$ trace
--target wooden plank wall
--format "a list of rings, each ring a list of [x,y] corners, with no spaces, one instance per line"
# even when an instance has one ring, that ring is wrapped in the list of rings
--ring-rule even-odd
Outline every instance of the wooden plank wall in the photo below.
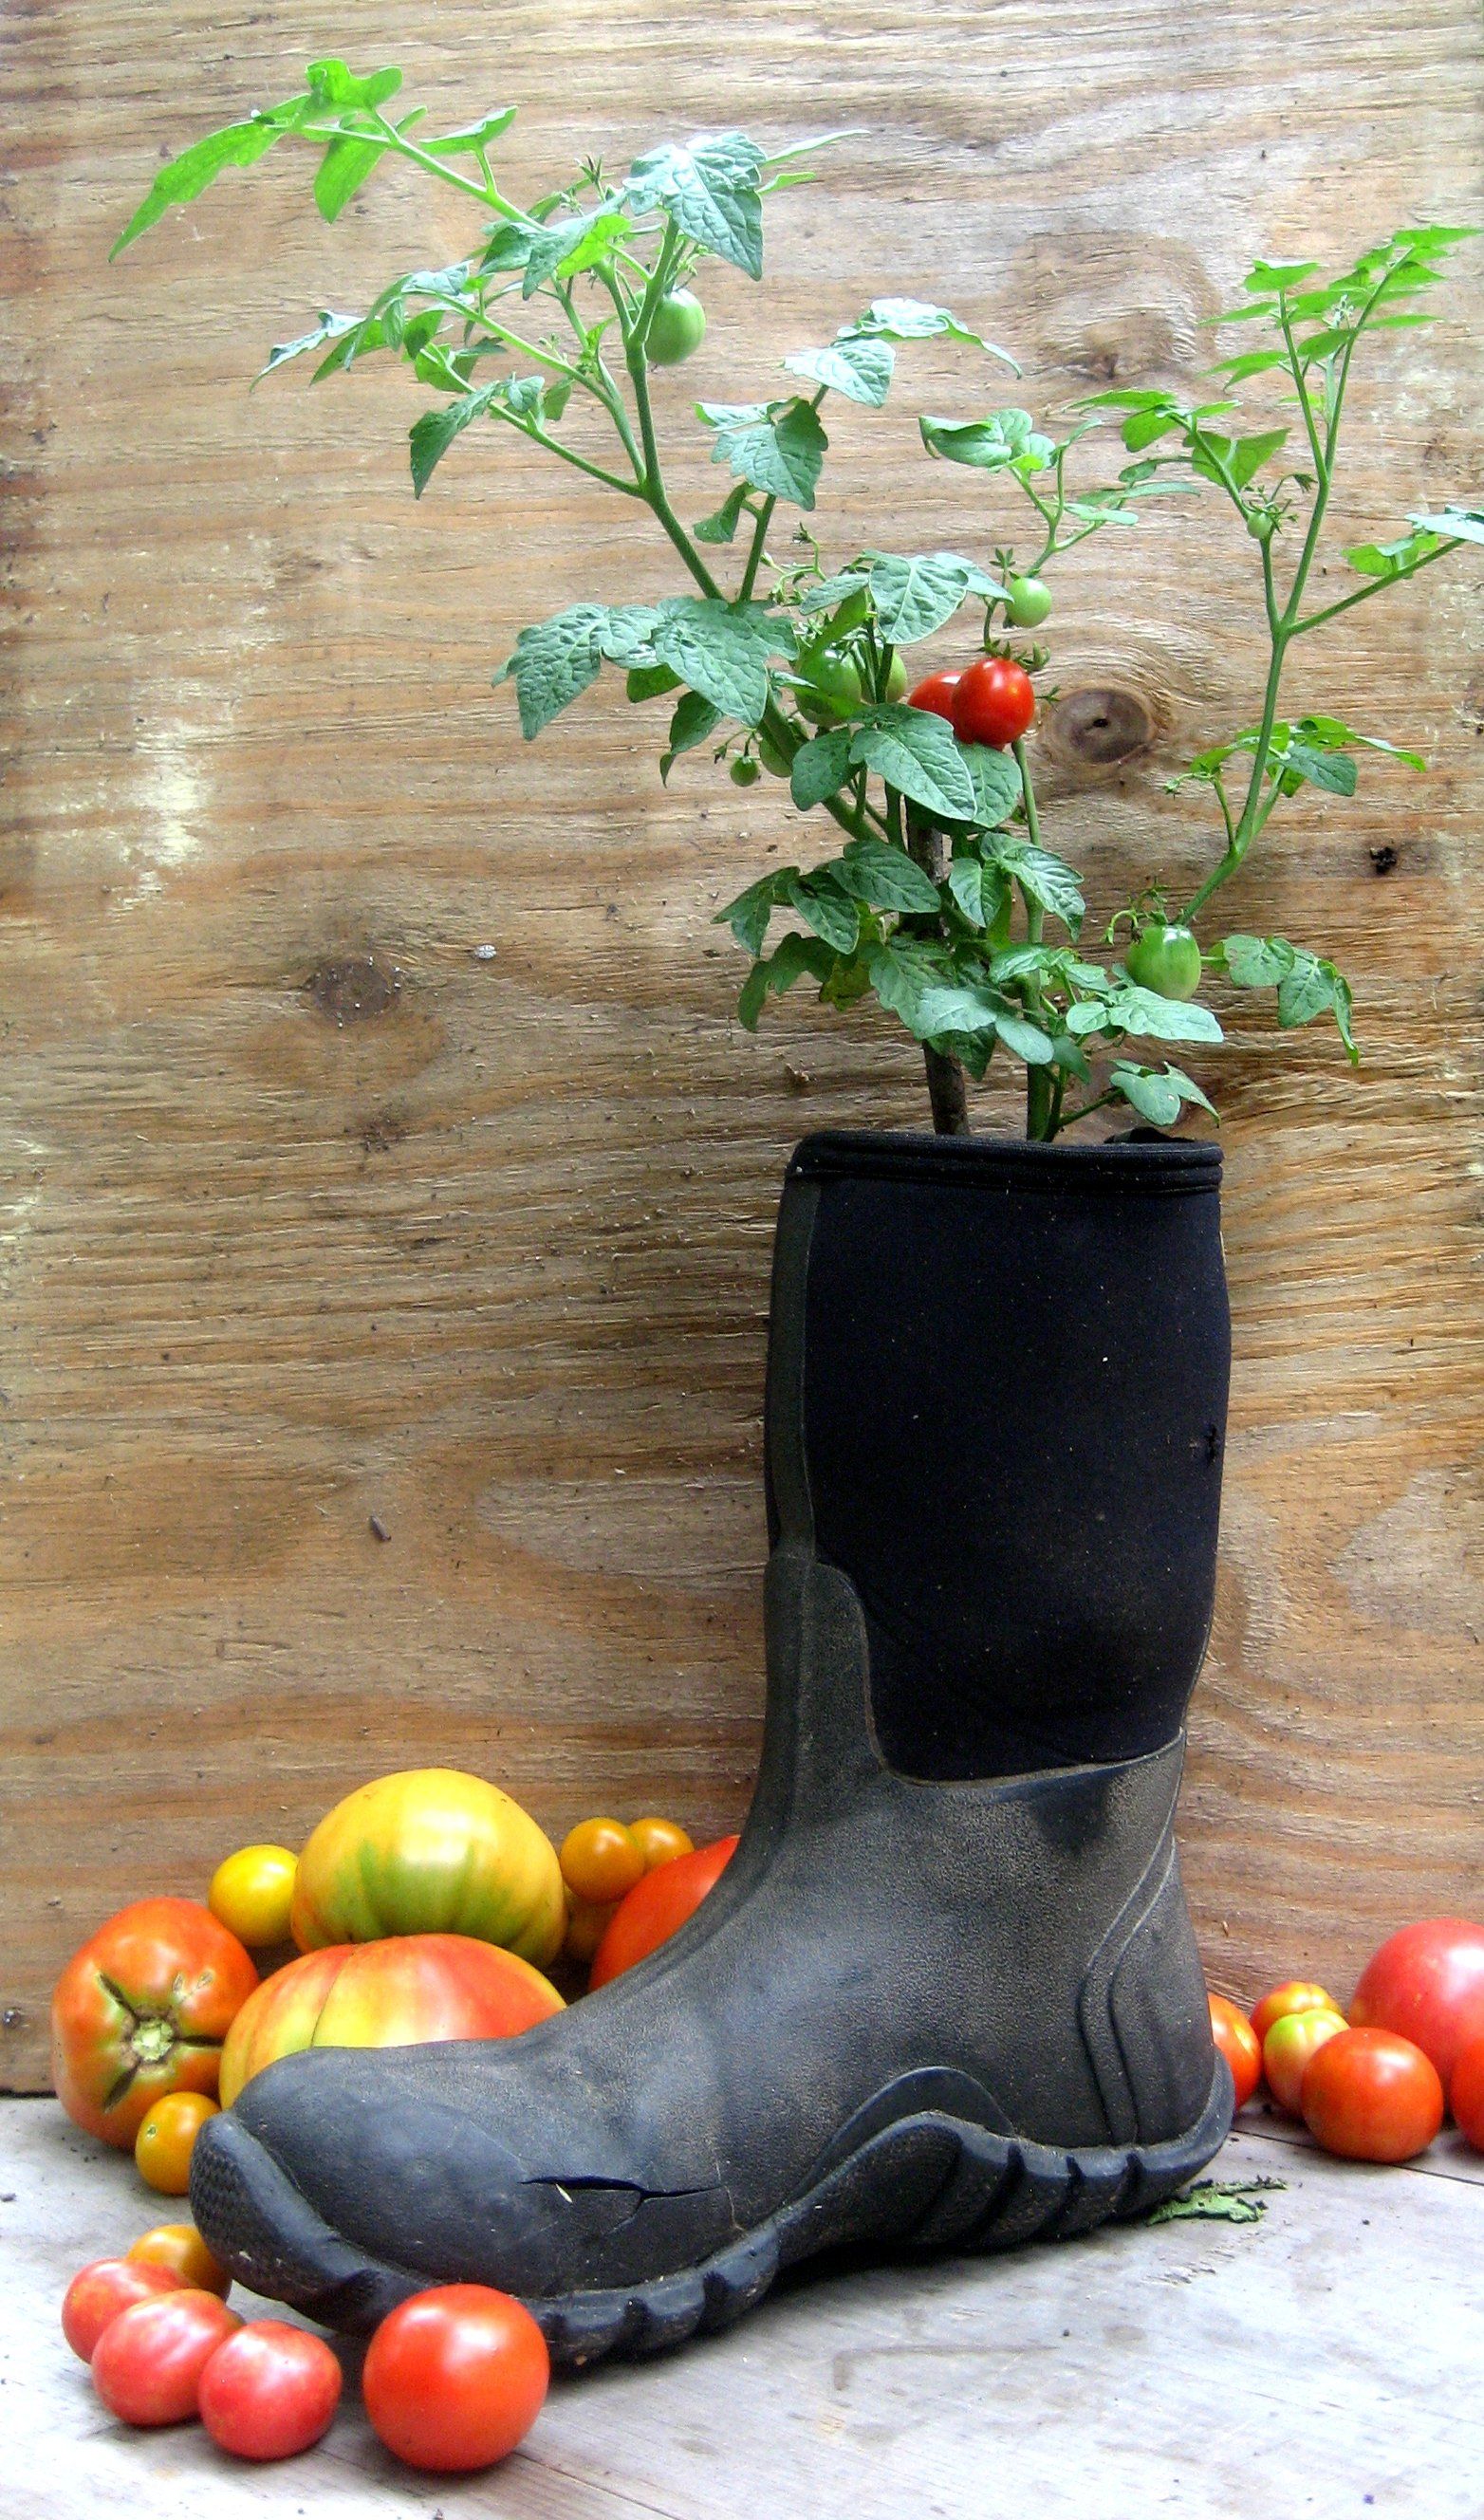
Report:
[[[662,793],[639,718],[596,696],[529,749],[487,679],[520,623],[577,596],[659,591],[675,581],[604,501],[471,439],[414,507],[403,444],[417,392],[368,370],[337,388],[244,387],[266,345],[399,269],[451,258],[471,238],[459,203],[391,175],[330,231],[307,208],[307,165],[232,179],[109,270],[106,248],[167,150],[293,85],[316,52],[398,60],[436,116],[520,101],[505,158],[517,195],[590,150],[616,158],[663,133],[742,123],[776,143],[827,124],[867,127],[773,214],[767,289],[710,279],[711,339],[664,399],[682,435],[692,390],[737,399],[881,289],[941,297],[1021,352],[1039,407],[1107,382],[1188,381],[1208,346],[1201,326],[1259,248],[1344,254],[1396,221],[1477,213],[1479,33],[1468,0],[1337,11],[1315,0],[999,0],[704,11],[690,0],[450,0],[431,8],[16,0],[3,22],[11,665],[1,919],[4,1124],[0,1310],[5,1833],[0,2082],[37,2082],[50,1979],[104,1912],[153,1888],[199,1893],[219,1854],[249,1836],[295,1840],[349,1783],[398,1765],[447,1760],[498,1776],[557,1833],[587,1810],[663,1808],[709,1833],[742,1813],[759,1736],[759,1401],[771,1210],[787,1148],[807,1126],[922,1123],[916,1058],[882,1026],[788,1012],[749,1041],[730,1014],[739,969],[707,916],[789,832],[776,788],[740,794],[691,761]],[[1479,572],[1455,563],[1304,653],[1301,698],[1427,748],[1426,779],[1368,773],[1356,806],[1297,806],[1232,917],[1327,945],[1356,977],[1368,1061],[1353,1081],[1325,1033],[1277,1040],[1249,1009],[1220,1061],[1237,1362],[1219,1627],[1195,1710],[1184,1820],[1189,1868],[1213,1980],[1235,1992],[1314,1970],[1343,1988],[1380,1931],[1415,1912],[1482,1909],[1478,1503]],[[1122,765],[1053,750],[1054,824],[1104,918],[1152,852],[1178,885],[1205,844],[1161,782],[1186,749],[1250,718],[1259,648],[1241,535],[1186,521],[1098,542],[1072,565],[1056,652],[1064,688],[1132,694],[1152,741]],[[1448,322],[1372,362],[1389,418],[1357,432],[1343,526],[1383,533],[1414,504],[1477,487],[1478,251]],[[913,408],[981,408],[979,375],[922,356],[891,415],[837,412],[829,549],[993,541],[972,477],[920,458]],[[715,493],[698,452],[679,476],[692,516]]]

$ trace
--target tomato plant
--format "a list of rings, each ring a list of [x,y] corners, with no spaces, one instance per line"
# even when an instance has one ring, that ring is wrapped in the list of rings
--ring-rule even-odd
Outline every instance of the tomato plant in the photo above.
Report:
[[[562,1997],[543,1975],[514,1954],[461,1935],[395,1936],[377,1943],[335,1947],[306,1955],[267,1979],[234,2023],[221,2058],[221,2097],[230,2106],[250,2077],[282,2057],[312,2046],[371,2048],[514,2036],[563,2008]]]
[[[62,2320],[64,2334],[72,2351],[85,2362],[90,2361],[101,2335],[112,2320],[132,2304],[185,2288],[183,2277],[167,2266],[136,2263],[128,2259],[109,2258],[90,2263],[73,2277],[63,2300]]]
[[[704,337],[706,320],[703,308],[692,292],[680,288],[660,297],[654,308],[644,341],[646,358],[651,366],[667,367],[683,363],[698,348]]]
[[[602,1939],[593,1963],[591,1984],[596,1989],[634,1965],[680,1929],[711,1890],[740,1841],[734,1834],[662,1865],[647,1874],[623,1900]]]
[[[207,1902],[211,1912],[248,1950],[276,1946],[289,1940],[291,1912],[298,1860],[291,1850],[271,1844],[253,1844],[238,1850],[223,1861],[211,1878]]]
[[[1028,732],[1035,714],[1035,691],[1029,676],[1017,662],[998,655],[985,655],[962,672],[952,698],[951,721],[955,734],[963,743],[1003,749],[1015,743]]]
[[[596,1818],[578,1823],[563,1840],[560,1859],[562,1875],[577,1901],[592,1906],[617,1903],[642,1877],[647,1868],[644,1852],[634,1836],[621,1822],[606,1818]]]
[[[150,2427],[179,2422],[197,2413],[200,2378],[214,2352],[243,2322],[214,2293],[176,2287],[157,2298],[135,2302],[108,2323],[95,2348],[90,2366],[95,2391],[112,2413],[132,2425]]]
[[[1233,2075],[1237,2110],[1240,2110],[1253,2095],[1262,2078],[1262,2048],[1254,2030],[1238,2006],[1222,1995],[1209,1995],[1213,2044],[1226,2058]]]
[[[649,1815],[629,1823],[629,1832],[642,1854],[647,1871],[677,1857],[694,1851],[694,1842],[687,1831],[677,1822]]]
[[[435,2472],[457,2472],[485,2467],[507,2456],[527,2434],[545,2401],[550,2375],[549,2353],[540,2329],[522,2305],[501,2291],[463,2283],[430,2289],[398,2306],[377,2329],[366,2357],[361,2382],[368,2417],[383,2445],[409,2465]]]
[[[1278,2019],[1286,2015],[1311,2010],[1326,2010],[1338,2015],[1340,2007],[1323,1987],[1314,1982],[1288,1981],[1278,1986],[1263,1997],[1251,2014],[1251,2025],[1259,2041],[1265,2041],[1268,2032]]]
[[[127,2262],[161,2268],[175,2274],[187,2287],[209,2290],[225,2297],[231,2285],[230,2273],[218,2263],[192,2222],[156,2226],[131,2244],[126,2254]]]
[[[1189,397],[1168,386],[1114,387],[1046,427],[1015,403],[982,401],[985,371],[1016,363],[951,308],[888,293],[849,310],[825,339],[789,348],[757,401],[655,403],[652,367],[693,353],[705,322],[690,284],[708,255],[760,280],[765,206],[820,142],[773,152],[738,130],[651,147],[621,172],[588,158],[527,208],[510,198],[491,157],[509,111],[445,135],[382,110],[402,83],[394,66],[361,76],[334,58],[313,63],[301,92],[158,167],[115,252],[232,167],[306,143],[316,152],[315,202],[329,217],[388,163],[449,190],[470,224],[466,250],[442,269],[407,268],[355,315],[330,314],[271,354],[272,369],[308,358],[317,382],[391,358],[426,397],[409,438],[413,491],[424,496],[443,461],[497,433],[642,517],[673,557],[677,584],[654,600],[594,602],[589,588],[520,634],[502,671],[531,740],[613,667],[632,704],[666,703],[660,778],[700,750],[787,775],[797,812],[829,819],[831,855],[771,866],[718,915],[749,958],[737,1012],[751,1030],[769,1002],[808,979],[835,1017],[875,1001],[922,1045],[935,1128],[968,1132],[968,1088],[997,1057],[1022,1074],[1026,1135],[1046,1142],[1112,1103],[1161,1127],[1209,1104],[1202,1085],[1165,1058],[1170,1044],[1218,1045],[1223,1028],[1210,1006],[1137,985],[1080,948],[1081,879],[1043,836],[1028,735],[1036,705],[1026,671],[998,652],[967,667],[951,713],[906,690],[904,657],[976,613],[980,643],[1050,618],[1051,581],[1064,555],[1103,528],[1140,525],[1171,494],[1218,499],[1241,520],[1240,564],[1267,652],[1252,704],[1171,784],[1200,801],[1210,863],[1173,918],[1194,927],[1288,802],[1348,796],[1364,759],[1421,760],[1321,710],[1284,713],[1290,652],[1331,621],[1484,537],[1484,507],[1413,510],[1396,537],[1343,552],[1353,579],[1340,591],[1327,518],[1339,475],[1342,417],[1371,329],[1428,322],[1428,294],[1466,229],[1407,226],[1327,276],[1315,261],[1256,264],[1223,316],[1239,349]],[[974,409],[964,418],[917,415],[926,457],[964,468],[987,511],[970,521],[970,549],[903,553],[841,535],[828,555],[814,531],[834,410],[878,410],[916,343],[953,344],[967,362]],[[1235,989],[1273,991],[1282,1027],[1329,1016],[1354,1059],[1349,983],[1327,957],[1278,935],[1205,938],[1204,970]],[[715,509],[691,526],[676,504],[668,430],[698,426],[726,478]],[[370,1931],[462,1925],[457,1917],[381,1915]],[[831,692],[800,660],[832,657]],[[1250,378],[1263,405],[1250,423],[1241,404]]]
[[[1456,2058],[1449,2086],[1449,2106],[1463,2138],[1475,2150],[1484,2151],[1484,2031],[1465,2040]]]
[[[218,2111],[216,2101],[198,2092],[183,2091],[166,2094],[153,2104],[142,2121],[135,2139],[134,2154],[137,2167],[146,2183],[162,2193],[179,2196],[188,2192],[190,2158],[202,2126]]]
[[[1367,1964],[1355,1992],[1350,2014],[1355,2026],[1374,2026],[1398,2033],[1422,2048],[1447,2084],[1462,2047],[1473,2036],[1484,2035],[1484,1926],[1453,1917],[1413,1922],[1388,1939]]]
[[[1301,2115],[1301,2087],[1307,2066],[1320,2048],[1346,2029],[1344,2018],[1336,2011],[1322,2007],[1313,2007],[1283,2014],[1274,2021],[1262,2041],[1263,2073],[1273,2098],[1286,2114]]]
[[[1303,2070],[1300,2089],[1300,2110],[1311,2132],[1326,2149],[1349,2158],[1384,2163],[1405,2162],[1424,2150],[1439,2131],[1444,2113],[1444,2090],[1434,2063],[1415,2043],[1380,2028],[1347,2028],[1319,2046]]]
[[[58,1983],[51,2007],[54,2089],[67,2111],[84,2130],[121,2148],[132,2148],[141,2123],[156,2100],[176,2090],[215,2092],[222,2043],[233,2020],[258,1983],[257,1970],[244,1947],[205,1908],[181,1899],[159,1898],[138,1902],[113,1916],[74,1955]]]
[[[395,1774],[356,1789],[319,1822],[299,1858],[292,1912],[292,1932],[301,1951],[401,1935],[449,1933],[496,1944],[542,1968],[559,1951],[564,1926],[565,1906],[557,1855],[546,1836],[518,1804],[491,1783],[459,1772],[431,1769]]]
[[[239,2457],[264,2461],[295,2456],[321,2438],[332,2422],[341,2395],[342,2375],[338,2358],[322,2338],[287,2322],[269,2318],[247,2322],[214,2348],[200,2376],[197,2407],[208,2434],[218,2447]]]

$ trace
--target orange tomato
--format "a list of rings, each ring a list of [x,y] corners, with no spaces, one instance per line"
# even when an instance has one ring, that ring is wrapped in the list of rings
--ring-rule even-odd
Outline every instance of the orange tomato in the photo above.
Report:
[[[652,1870],[680,1856],[694,1852],[694,1841],[686,1830],[677,1823],[658,1817],[647,1816],[628,1824],[629,1834],[642,1853],[646,1870]]]
[[[1377,2027],[1348,2028],[1326,2042],[1309,2060],[1301,2082],[1302,2115],[1317,2140],[1327,2150],[1346,2158],[1383,2163],[1403,2163],[1424,2150],[1439,2131],[1444,2113],[1444,2091],[1437,2069],[1423,2050],[1405,2038]]]
[[[1339,2014],[1340,2008],[1332,1997],[1321,1986],[1312,1982],[1289,1981],[1276,1987],[1262,1999],[1251,2014],[1251,2025],[1260,2043],[1265,2041],[1268,2031],[1279,2018],[1310,2010],[1325,2010]]]
[[[1310,2007],[1302,2011],[1282,2015],[1272,2024],[1262,2045],[1263,2071],[1272,2096],[1286,2113],[1296,2117],[1302,2114],[1300,2095],[1305,2069],[1319,2048],[1347,2028],[1343,2018],[1337,2011]]]
[[[251,2077],[281,2057],[313,2047],[373,2048],[517,2035],[562,2007],[562,1998],[540,1972],[514,1954],[471,1937],[427,1933],[333,1947],[306,1955],[266,1980],[237,2018],[221,2057],[221,2095],[229,2106]]]
[[[134,2147],[136,2165],[147,2183],[163,2194],[182,2195],[188,2193],[190,2158],[202,2126],[218,2112],[217,2103],[203,2093],[179,2090],[156,2101],[140,2124]]]
[[[1210,1994],[1209,1999],[1213,2043],[1231,2067],[1236,2094],[1236,2107],[1238,2111],[1254,2095],[1262,2075],[1262,2047],[1248,2018],[1234,2002],[1218,1994]]]
[[[740,1841],[734,1834],[664,1865],[644,1876],[621,1903],[602,1940],[593,1964],[591,1984],[595,1990],[646,1957],[684,1925],[711,1889]]]
[[[126,2262],[161,2268],[177,2275],[184,2285],[225,2296],[230,2288],[231,2276],[215,2258],[192,2222],[156,2226],[134,2242],[126,2253]]]
[[[646,1873],[645,1856],[625,1825],[614,1820],[598,1816],[576,1824],[564,1839],[559,1856],[562,1876],[577,1901],[588,1906],[610,1905],[622,1899]]]
[[[53,2068],[56,2093],[78,2126],[119,2148],[132,2148],[142,2121],[157,2098],[177,2090],[216,2092],[221,2041],[259,1979],[245,1947],[202,1905],[181,1899],[163,1897],[137,1902],[109,1919],[74,1956],[58,1982],[52,2004]]]

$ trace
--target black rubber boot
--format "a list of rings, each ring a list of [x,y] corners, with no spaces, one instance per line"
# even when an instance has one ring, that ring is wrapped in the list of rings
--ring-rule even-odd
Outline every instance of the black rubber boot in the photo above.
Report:
[[[1212,1597],[1229,1347],[1214,1148],[1178,1143],[1073,1148],[857,1135],[806,1140],[790,1163],[778,1233],[768,1388],[768,1715],[760,1778],[740,1850],[695,1919],[646,1963],[517,2040],[382,2051],[312,2050],[266,2070],[197,2141],[191,2202],[207,2242],[244,2281],[341,2327],[367,2328],[406,2295],[438,2281],[482,2280],[527,2301],[561,2362],[655,2350],[735,2320],[787,2265],[840,2242],[981,2250],[1142,2213],[1208,2161],[1230,2125],[1231,2076],[1216,2055],[1172,1838],[1185,1705],[1204,1648]]]

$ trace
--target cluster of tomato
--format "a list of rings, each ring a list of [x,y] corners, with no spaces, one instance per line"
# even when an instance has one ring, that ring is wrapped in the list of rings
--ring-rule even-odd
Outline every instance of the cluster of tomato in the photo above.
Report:
[[[590,1984],[595,1990],[647,1956],[685,1922],[713,1885],[739,1841],[731,1835],[697,1851],[688,1833],[674,1822],[648,1817],[626,1824],[604,1816],[581,1822],[566,1835],[560,1852],[560,1866],[569,1900],[563,1953],[571,1960],[590,1964]]]
[[[1360,1977],[1347,2018],[1327,1991],[1313,1982],[1289,1981],[1266,1994],[1249,2017],[1225,1996],[1210,1996],[1213,2040],[1232,2069],[1238,2110],[1265,2085],[1280,2110],[1304,2122],[1323,2148],[1347,2158],[1387,2164],[1411,2160],[1432,2143],[1449,2109],[1466,2142],[1484,2151],[1484,1926],[1443,1917],[1408,1925],[1380,1947]]]
[[[161,2226],[135,2243],[126,2257],[95,2261],[74,2276],[64,2301],[62,2322],[67,2344],[89,2366],[94,2389],[108,2410],[133,2427],[152,2428],[200,2418],[213,2442],[232,2454],[255,2461],[278,2460],[306,2451],[327,2432],[342,2396],[342,2364],[327,2341],[304,2328],[273,2318],[245,2321],[226,2305],[229,2279],[191,2226]],[[365,2358],[360,2384],[369,2421],[385,2447],[411,2467],[459,2473],[491,2465],[517,2447],[538,2415],[551,2378],[548,2349],[538,2325],[519,2301],[486,2286],[457,2285],[429,2289],[399,2306],[379,2326]]]

